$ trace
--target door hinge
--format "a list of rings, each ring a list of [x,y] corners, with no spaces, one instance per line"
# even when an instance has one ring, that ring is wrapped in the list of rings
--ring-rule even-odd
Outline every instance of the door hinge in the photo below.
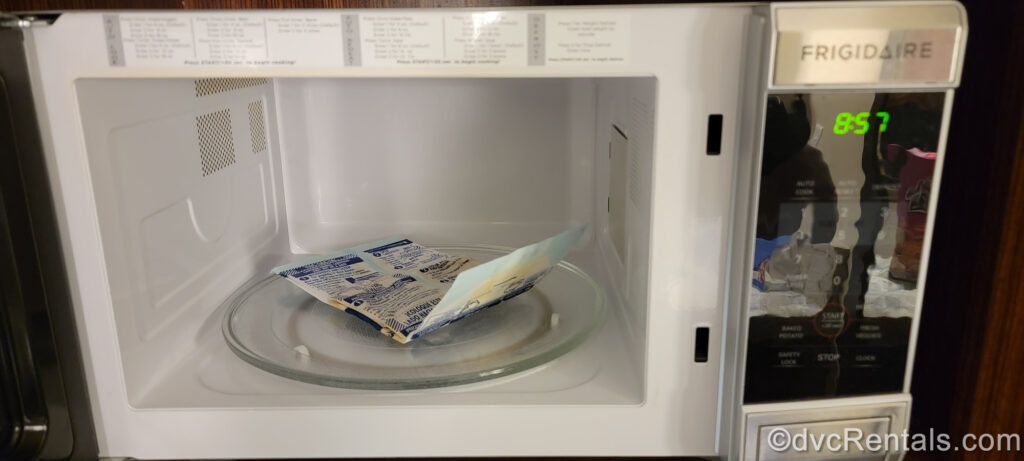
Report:
[[[38,14],[20,14],[0,13],[0,28],[11,29],[25,29],[33,27],[39,27],[51,25],[60,15],[54,13]]]

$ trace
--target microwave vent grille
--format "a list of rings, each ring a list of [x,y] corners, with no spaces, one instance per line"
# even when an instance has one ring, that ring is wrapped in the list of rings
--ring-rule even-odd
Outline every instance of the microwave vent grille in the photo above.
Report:
[[[201,115],[196,117],[197,131],[203,177],[207,176],[235,163],[235,152],[231,126],[230,109],[224,109],[214,112]]]
[[[207,78],[205,79],[197,79],[194,81],[196,98],[200,97],[252,87],[264,85],[269,81],[265,78]]]
[[[251,139],[253,154],[265,151],[267,147],[264,110],[263,100],[257,100],[249,103],[248,108]]]

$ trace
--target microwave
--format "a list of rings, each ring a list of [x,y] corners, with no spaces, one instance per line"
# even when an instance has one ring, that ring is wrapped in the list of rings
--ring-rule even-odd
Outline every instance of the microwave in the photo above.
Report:
[[[846,457],[900,459],[902,448],[809,454],[770,446],[777,430],[895,436],[906,432],[912,402],[909,385],[953,94],[960,80],[967,29],[964,8],[951,1],[920,1],[408,10],[116,11],[5,15],[0,36],[5,155],[3,196],[5,340],[15,358],[3,364],[20,442],[13,453],[69,456],[90,446],[101,459],[527,456],[687,456],[749,460]],[[440,251],[487,259],[583,224],[587,227],[573,250],[530,292],[404,345],[364,331],[345,314],[300,293],[269,274],[278,265],[387,237],[405,238]]]

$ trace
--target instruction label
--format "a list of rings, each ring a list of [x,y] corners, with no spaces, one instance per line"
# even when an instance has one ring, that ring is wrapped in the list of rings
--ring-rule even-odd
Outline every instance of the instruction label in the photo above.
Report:
[[[464,11],[398,12],[383,10],[378,12],[340,13],[321,12],[241,13],[126,13],[102,15],[108,62],[112,66],[168,67],[173,66],[310,66],[315,67],[474,66],[518,66],[623,64],[627,62],[630,47],[629,18],[625,13],[613,11],[564,11],[548,12],[492,11]]]
[[[629,44],[629,22],[616,13],[548,13],[547,18],[547,63],[552,64],[620,64],[626,61]]]

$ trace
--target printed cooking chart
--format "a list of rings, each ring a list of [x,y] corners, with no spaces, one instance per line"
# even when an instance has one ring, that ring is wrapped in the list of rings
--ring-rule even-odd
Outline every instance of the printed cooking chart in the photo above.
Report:
[[[587,65],[622,64],[628,61],[630,32],[628,15],[616,12],[532,13],[490,11],[455,13],[221,13],[175,14],[141,13],[107,14],[102,17],[109,64],[113,66],[352,66],[375,67],[459,65],[502,66]]]
[[[462,14],[454,15],[421,17],[384,15],[361,15],[361,30],[365,31],[362,41],[366,65],[467,64],[499,64],[509,62],[526,63],[525,14],[505,15]]]
[[[193,33],[195,37],[195,56],[204,56],[209,61],[229,64],[256,63],[268,63],[267,30],[264,21],[259,18],[240,16],[222,18],[200,17],[196,18],[192,21]]]
[[[363,66],[425,65],[515,65],[625,63],[628,50],[629,37],[628,20],[620,14],[549,14],[488,12],[452,14],[361,14],[358,18]]]

